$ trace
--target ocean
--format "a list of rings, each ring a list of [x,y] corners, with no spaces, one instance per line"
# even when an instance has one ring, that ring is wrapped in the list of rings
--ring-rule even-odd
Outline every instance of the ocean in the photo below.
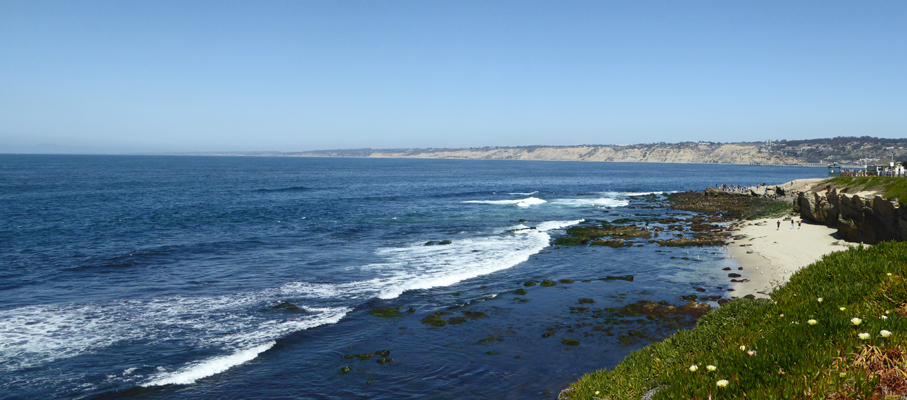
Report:
[[[665,208],[665,194],[724,184],[779,184],[795,179],[826,176],[825,168],[714,165],[448,160],[253,157],[0,155],[0,399],[66,398],[419,399],[549,399],[585,373],[614,366],[627,354],[690,324],[621,315],[614,310],[643,299],[681,306],[691,293],[716,306],[714,299],[733,297],[725,268],[737,266],[722,247],[666,248],[642,239],[622,248],[553,245],[567,228],[591,221],[659,224],[662,217],[685,219],[694,214]],[[396,317],[375,316],[373,309],[399,309]],[[545,279],[558,283],[553,288],[534,285]],[[431,326],[432,314],[447,324]]]

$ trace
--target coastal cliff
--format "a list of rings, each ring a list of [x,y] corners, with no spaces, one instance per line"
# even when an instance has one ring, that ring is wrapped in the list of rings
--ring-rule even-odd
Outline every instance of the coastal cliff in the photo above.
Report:
[[[847,193],[849,188],[839,188],[829,182],[807,191],[800,192],[795,200],[794,211],[799,212],[802,218],[832,227],[837,227],[840,238],[849,241],[873,244],[889,240],[907,241],[907,208],[901,206],[897,199],[889,200],[874,192]]]

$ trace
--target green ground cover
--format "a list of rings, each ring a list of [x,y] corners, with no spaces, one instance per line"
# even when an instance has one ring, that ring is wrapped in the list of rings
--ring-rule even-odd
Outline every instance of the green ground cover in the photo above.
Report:
[[[634,352],[612,370],[600,370],[586,375],[572,385],[571,399],[638,399],[649,390],[661,386],[654,399],[817,399],[874,399],[899,398],[907,392],[907,357],[904,350],[907,345],[907,243],[886,242],[872,247],[857,247],[828,255],[793,275],[788,283],[771,293],[771,299],[737,299],[703,316],[693,329],[679,331],[664,340]]]
[[[883,191],[883,197],[887,199],[897,199],[901,205],[907,205],[907,178],[869,176],[871,177],[838,177],[828,180],[838,186],[844,186],[849,188],[862,189],[879,189]]]

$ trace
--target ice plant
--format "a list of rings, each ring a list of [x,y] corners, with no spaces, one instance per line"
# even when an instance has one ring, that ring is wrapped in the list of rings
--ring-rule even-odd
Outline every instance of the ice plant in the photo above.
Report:
[[[820,303],[824,302],[823,301],[823,298],[819,297],[818,299],[817,297],[817,301]]]
[[[709,372],[713,372],[713,371],[717,370],[717,367],[713,365],[707,365],[707,367],[706,367]]]
[[[881,336],[887,338],[891,336],[891,332],[887,330],[881,330],[880,333]]]
[[[852,318],[851,321],[853,325],[857,326],[861,324],[862,320],[859,318]]]
[[[742,345],[738,348],[742,351],[745,351],[746,350],[746,346]]]
[[[719,387],[725,387],[728,385],[728,381],[724,379],[717,381],[716,385]]]
[[[818,322],[814,319],[811,319],[806,322],[810,325],[816,325],[817,323]]]
[[[751,351],[747,351],[747,353],[749,356],[753,356],[756,355],[757,352],[754,350],[749,350]]]
[[[862,340],[867,340],[870,338],[870,334],[868,333],[861,333],[857,336]]]
[[[882,315],[880,318],[883,320],[887,320],[889,318],[885,315]]]
[[[698,366],[697,365],[693,365],[689,367],[689,371],[694,372],[698,370]]]
[[[840,374],[839,372],[839,377],[843,378],[846,377],[847,374],[845,372],[841,372]]]
[[[839,307],[840,312],[841,311],[845,311],[846,309],[846,307]]]

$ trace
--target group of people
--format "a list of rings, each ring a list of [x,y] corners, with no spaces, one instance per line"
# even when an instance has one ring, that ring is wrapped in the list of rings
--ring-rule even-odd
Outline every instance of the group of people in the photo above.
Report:
[[[802,219],[797,221],[796,222],[797,229],[800,229],[802,226]],[[791,219],[791,228],[789,229],[794,229],[795,223],[794,219]],[[781,222],[779,219],[777,222],[777,230],[780,230]]]

